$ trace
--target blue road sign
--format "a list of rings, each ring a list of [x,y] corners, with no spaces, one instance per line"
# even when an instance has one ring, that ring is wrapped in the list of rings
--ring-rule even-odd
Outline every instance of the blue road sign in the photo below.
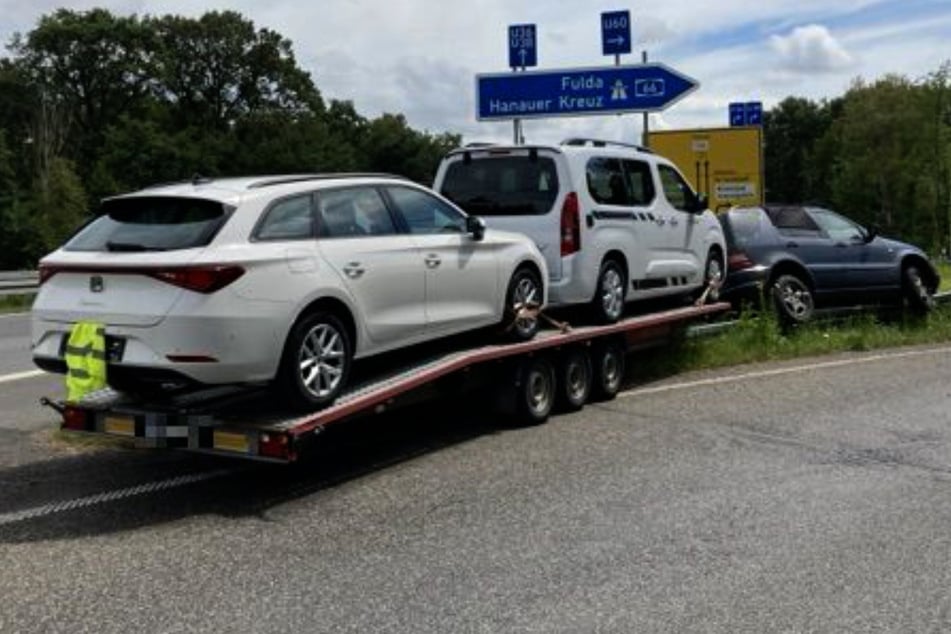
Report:
[[[476,76],[477,116],[478,120],[494,120],[654,111],[663,110],[697,88],[699,82],[658,63],[635,65],[497,74],[481,74]]]
[[[745,126],[746,124],[745,103],[729,103],[729,122],[731,127]]]
[[[745,103],[735,102],[729,104],[729,114],[730,126],[734,127],[743,126],[758,126],[762,125],[762,102],[747,102]]]
[[[631,24],[629,11],[621,11],[605,12],[601,14],[602,48],[604,55],[631,54]]]
[[[746,124],[752,126],[762,126],[762,117],[763,111],[761,102],[747,102],[745,105],[745,112]]]
[[[509,51],[509,66],[512,68],[533,67],[537,65],[536,24],[522,24],[520,25],[510,25],[508,29]]]

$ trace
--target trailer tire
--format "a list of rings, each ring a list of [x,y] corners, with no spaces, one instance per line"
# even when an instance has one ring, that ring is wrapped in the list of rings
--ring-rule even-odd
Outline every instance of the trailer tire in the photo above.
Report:
[[[285,346],[277,379],[278,387],[286,398],[293,409],[311,411],[330,406],[347,385],[353,358],[353,349],[347,329],[341,320],[331,312],[316,311],[302,316],[291,330]]]
[[[556,376],[554,366],[547,355],[537,355],[524,360],[520,363],[517,375],[516,388],[516,407],[515,412],[518,422],[525,425],[535,425],[543,423],[547,420],[554,406],[556,399]]]
[[[579,346],[571,348],[564,352],[558,362],[557,373],[558,384],[557,405],[561,411],[579,411],[589,399],[592,388],[593,373],[591,359],[587,348]]]
[[[625,369],[626,352],[622,342],[614,340],[607,340],[595,344],[592,354],[592,366],[593,370],[592,395],[593,400],[612,400],[620,390],[624,375]]]

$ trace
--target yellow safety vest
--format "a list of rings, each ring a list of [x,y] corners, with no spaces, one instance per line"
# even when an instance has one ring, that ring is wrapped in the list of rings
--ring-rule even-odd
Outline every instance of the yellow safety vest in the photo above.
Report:
[[[67,402],[77,402],[91,392],[104,388],[106,384],[106,363],[104,327],[101,323],[82,321],[76,323],[71,330],[65,352],[65,359],[67,366],[66,386],[67,390]]]

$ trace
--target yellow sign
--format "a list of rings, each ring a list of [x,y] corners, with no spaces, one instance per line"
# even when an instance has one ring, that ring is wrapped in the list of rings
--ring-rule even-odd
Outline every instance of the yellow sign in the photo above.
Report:
[[[132,437],[135,436],[135,421],[133,417],[129,416],[110,415],[105,417],[104,424],[104,432],[108,434]]]
[[[705,129],[654,131],[649,133],[649,145],[652,150],[672,161],[680,170],[698,192],[708,196],[710,208],[717,212],[731,206],[756,205],[764,203],[764,186],[762,152],[762,128],[758,126]]]

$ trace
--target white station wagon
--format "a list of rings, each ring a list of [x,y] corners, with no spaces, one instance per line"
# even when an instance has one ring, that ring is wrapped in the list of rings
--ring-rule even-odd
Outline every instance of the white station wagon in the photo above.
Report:
[[[306,175],[202,180],[153,187],[103,201],[102,214],[40,263],[41,287],[33,308],[33,359],[40,368],[65,373],[64,350],[70,327],[80,319],[105,323],[109,383],[120,390],[189,385],[276,382],[296,407],[316,408],[331,403],[344,388],[354,359],[486,326],[504,324],[507,336],[524,340],[535,336],[538,318],[519,308],[544,305],[548,274],[544,259],[532,242],[522,235],[492,230],[431,190],[397,177],[378,175]]]

